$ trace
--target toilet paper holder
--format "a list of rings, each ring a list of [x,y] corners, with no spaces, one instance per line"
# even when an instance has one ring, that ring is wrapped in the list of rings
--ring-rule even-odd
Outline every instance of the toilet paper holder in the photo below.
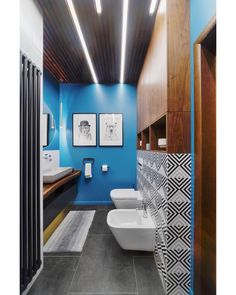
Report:
[[[93,165],[95,161],[95,159],[93,158],[84,158],[83,161],[83,165],[85,165],[85,163],[89,162]]]

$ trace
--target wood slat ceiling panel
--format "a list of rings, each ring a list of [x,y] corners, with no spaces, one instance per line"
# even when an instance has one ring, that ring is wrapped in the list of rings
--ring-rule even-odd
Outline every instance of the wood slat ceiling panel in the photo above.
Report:
[[[44,18],[44,66],[58,81],[74,83],[93,83],[89,68],[79,39],[67,6],[65,0],[37,0],[43,12]],[[118,83],[120,75],[121,49],[122,29],[122,20],[123,0],[101,0],[102,8],[102,14],[98,15],[95,8],[94,0],[73,0],[74,4],[81,27],[99,82],[100,83]],[[149,12],[150,0],[129,0],[129,6],[126,55],[125,78],[125,83],[137,84],[150,39],[155,19],[155,14],[150,17]]]

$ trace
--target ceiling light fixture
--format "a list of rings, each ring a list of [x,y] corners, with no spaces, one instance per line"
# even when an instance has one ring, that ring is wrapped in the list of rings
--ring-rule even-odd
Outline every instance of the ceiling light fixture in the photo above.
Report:
[[[74,23],[76,29],[80,40],[85,54],[90,71],[94,81],[94,83],[98,83],[98,80],[92,63],[87,47],[79,22],[78,18],[75,11],[74,5],[72,0],[66,0]]]
[[[153,14],[156,8],[157,2],[157,0],[151,0],[151,1],[150,7],[149,14]]]
[[[96,9],[98,14],[101,14],[102,12],[101,1],[99,0],[95,0]]]
[[[128,10],[129,0],[123,0],[123,14],[122,31],[122,39],[121,56],[121,66],[120,79],[120,83],[124,83],[124,79],[125,63],[126,48],[127,30],[127,26]]]

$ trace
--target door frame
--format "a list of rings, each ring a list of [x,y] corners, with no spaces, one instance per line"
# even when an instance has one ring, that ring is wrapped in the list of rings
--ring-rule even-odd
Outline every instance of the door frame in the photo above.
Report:
[[[202,144],[202,113],[203,115],[202,106],[203,95],[202,90],[202,65],[203,43],[212,31],[216,26],[216,16],[214,16],[205,28],[197,39],[194,44],[194,151],[195,157],[194,180],[194,294],[200,295],[204,295],[204,283],[202,279],[201,273],[203,258],[202,248],[198,246],[202,244],[202,230],[203,226],[202,221],[202,202],[203,198],[202,193],[203,184],[202,179],[202,159],[203,155]],[[212,294],[216,294],[215,285],[211,290]],[[216,271],[214,275],[216,281]],[[216,266],[216,258],[214,263]],[[216,217],[215,220],[216,223]]]

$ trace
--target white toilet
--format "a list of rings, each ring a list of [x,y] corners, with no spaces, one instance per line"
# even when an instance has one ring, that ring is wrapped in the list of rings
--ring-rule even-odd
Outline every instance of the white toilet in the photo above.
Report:
[[[133,189],[115,189],[110,192],[110,196],[114,204],[117,209],[135,209],[141,206],[143,198],[140,192]]]
[[[109,211],[107,218],[107,223],[110,229],[121,248],[126,250],[147,251],[154,251],[155,239],[155,234],[156,228],[151,217],[150,213],[148,211],[146,217],[143,216],[143,210],[127,209],[117,209]]]

